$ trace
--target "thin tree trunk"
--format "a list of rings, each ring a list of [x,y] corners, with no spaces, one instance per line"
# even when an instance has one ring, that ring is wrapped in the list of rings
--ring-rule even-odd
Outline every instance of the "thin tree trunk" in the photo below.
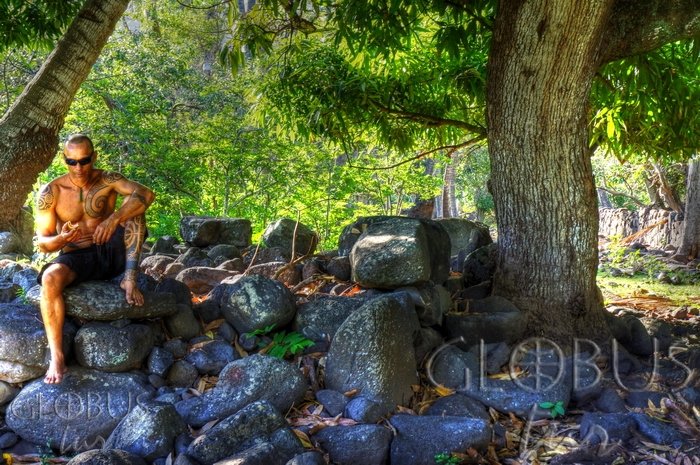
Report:
[[[700,256],[700,158],[696,158],[688,162],[687,184],[683,230],[681,245],[678,250],[678,255],[684,256],[692,260]]]
[[[457,210],[456,204],[455,181],[455,163],[453,158],[445,167],[445,170],[443,178],[442,201],[442,218],[452,218],[457,216],[456,210]]]
[[[591,82],[598,67],[597,54],[613,0],[582,0],[567,2],[535,2],[513,1],[500,2],[489,60],[489,77],[487,88],[488,139],[492,170],[491,181],[498,227],[498,267],[494,280],[494,293],[508,298],[528,314],[528,333],[570,343],[573,337],[606,339],[609,333],[604,319],[602,297],[596,286],[598,216],[596,194],[588,144],[587,113]]]
[[[665,174],[663,169],[659,163],[651,163],[654,169],[656,174],[657,185],[659,194],[666,206],[679,213],[683,213],[683,209],[678,199],[678,195],[670,185]]]
[[[128,5],[129,0],[88,0],[38,72],[0,121],[0,183],[3,187],[0,191],[0,228],[11,227],[39,174],[49,166],[58,148],[58,135],[75,94],[87,76],[119,19]]]
[[[597,188],[597,192],[599,208],[612,208],[612,204],[608,196],[608,192],[602,188]]]

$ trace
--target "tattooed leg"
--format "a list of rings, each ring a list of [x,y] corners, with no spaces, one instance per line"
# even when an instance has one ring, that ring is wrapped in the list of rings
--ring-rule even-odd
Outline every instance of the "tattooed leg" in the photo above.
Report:
[[[124,238],[126,253],[126,265],[124,277],[121,284],[122,289],[126,291],[126,299],[129,304],[143,305],[144,299],[143,295],[137,286],[137,280],[140,260],[146,229],[144,214],[128,220],[125,224]]]

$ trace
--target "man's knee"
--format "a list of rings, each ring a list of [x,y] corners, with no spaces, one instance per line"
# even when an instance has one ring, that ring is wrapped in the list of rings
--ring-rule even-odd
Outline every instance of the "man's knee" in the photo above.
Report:
[[[72,281],[72,271],[66,265],[55,263],[46,268],[42,276],[41,282],[42,286],[42,292],[61,291]]]

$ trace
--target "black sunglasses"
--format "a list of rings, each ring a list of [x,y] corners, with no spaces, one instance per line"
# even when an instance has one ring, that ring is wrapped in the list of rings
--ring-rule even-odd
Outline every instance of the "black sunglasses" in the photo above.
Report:
[[[82,166],[84,166],[91,163],[93,154],[78,160],[74,159],[70,159],[68,158],[64,155],[64,160],[67,165],[71,166],[75,166],[79,164]]]

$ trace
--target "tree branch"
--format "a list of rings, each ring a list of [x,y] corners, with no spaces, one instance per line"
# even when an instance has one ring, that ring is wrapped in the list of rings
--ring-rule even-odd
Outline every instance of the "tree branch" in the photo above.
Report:
[[[600,59],[602,64],[653,50],[667,43],[679,40],[694,38],[700,38],[700,3],[696,0],[616,0],[612,8],[608,25],[604,35],[605,39],[601,47]]]
[[[393,109],[385,106],[374,100],[369,101],[381,112],[393,115],[399,118],[420,123],[428,127],[432,127],[451,126],[463,129],[479,135],[486,136],[486,128],[476,125],[468,123],[464,121],[438,117],[433,115],[415,112]]]
[[[605,187],[599,187],[601,186],[597,187],[597,188],[608,193],[608,194],[616,196],[622,196],[629,199],[636,204],[641,207],[645,207],[646,205],[640,200],[626,193],[612,190]]]
[[[364,170],[375,171],[392,169],[402,165],[408,163],[421,159],[436,152],[443,150],[447,150],[449,155],[451,155],[457,150],[477,143],[486,139],[486,135],[484,134],[459,144],[442,146],[420,153],[414,156],[391,165],[379,167],[370,167],[353,165],[347,156],[348,167]]]

